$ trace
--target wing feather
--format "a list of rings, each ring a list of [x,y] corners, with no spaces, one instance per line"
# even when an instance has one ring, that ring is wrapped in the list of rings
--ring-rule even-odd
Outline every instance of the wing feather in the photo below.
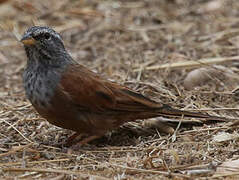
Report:
[[[131,90],[126,87],[117,84],[109,81],[102,78],[97,74],[89,70],[81,65],[73,65],[68,67],[61,80],[61,88],[71,99],[73,103],[77,105],[80,109],[84,109],[95,112],[110,111],[142,111],[150,108],[150,109],[159,107],[157,103],[149,99],[138,93]]]

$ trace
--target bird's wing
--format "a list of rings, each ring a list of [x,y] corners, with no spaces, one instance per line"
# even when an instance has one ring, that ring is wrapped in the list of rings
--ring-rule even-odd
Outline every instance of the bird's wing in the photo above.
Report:
[[[186,111],[175,109],[165,104],[161,104],[151,100],[136,92],[131,90],[126,87],[101,78],[99,75],[89,70],[81,65],[70,65],[62,77],[60,84],[60,88],[64,95],[75,105],[80,109],[93,112],[100,113],[104,112],[105,113],[131,113],[129,112],[137,113],[135,112],[143,113],[152,112],[154,114],[166,116],[183,116],[192,117],[207,118],[215,120],[226,120],[223,118],[206,114],[198,112],[194,112]],[[145,117],[152,117],[152,113],[149,116],[145,115]]]
[[[142,111],[150,108],[150,109],[158,107],[157,103],[147,98],[142,95],[131,90],[123,86],[114,83],[104,79],[100,77],[100,76],[81,65],[70,65],[67,69],[62,77],[61,82],[61,89],[71,100],[75,104],[81,109],[89,110],[94,112],[111,111]]]

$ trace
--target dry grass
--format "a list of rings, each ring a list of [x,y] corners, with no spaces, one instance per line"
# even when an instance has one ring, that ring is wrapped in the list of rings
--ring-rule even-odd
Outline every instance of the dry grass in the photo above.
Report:
[[[101,1],[94,0],[86,1],[65,0],[59,1],[36,0],[30,1],[24,0],[0,1],[0,111],[0,176],[5,179],[90,179],[159,179],[172,178],[177,179],[202,178],[223,178],[234,179],[238,178],[238,166],[232,171],[225,171],[223,175],[217,169],[224,162],[239,159],[238,143],[239,135],[238,121],[216,122],[204,122],[193,119],[178,124],[177,120],[169,125],[177,129],[173,135],[164,134],[153,128],[147,127],[140,121],[130,123],[110,133],[104,137],[70,154],[66,153],[66,147],[58,147],[72,132],[55,127],[40,117],[25,98],[21,76],[26,60],[22,45],[17,41],[26,28],[34,24],[49,25],[61,33],[67,48],[71,51],[72,56],[81,63],[105,76],[128,86],[158,101],[166,103],[178,108],[207,110],[209,114],[233,118],[239,118],[239,79],[238,44],[239,24],[238,14],[239,4],[238,0],[186,0],[118,1],[109,0]],[[211,75],[209,80],[190,90],[184,88],[184,80],[190,71],[202,67],[213,68],[216,63],[231,73],[223,78]],[[222,70],[221,74],[226,73]]]

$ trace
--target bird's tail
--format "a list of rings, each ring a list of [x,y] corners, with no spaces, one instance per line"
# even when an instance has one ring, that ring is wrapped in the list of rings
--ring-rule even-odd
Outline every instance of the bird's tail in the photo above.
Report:
[[[200,118],[204,118],[208,120],[225,121],[226,119],[226,118],[215,116],[213,116],[199,112],[193,112],[181,110],[175,109],[171,107],[168,105],[163,105],[162,107],[158,108],[158,114],[162,115],[163,116],[174,116],[179,117],[179,116]]]

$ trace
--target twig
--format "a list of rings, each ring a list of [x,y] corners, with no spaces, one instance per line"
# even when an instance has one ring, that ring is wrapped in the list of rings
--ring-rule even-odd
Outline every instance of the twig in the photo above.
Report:
[[[193,111],[211,111],[224,110],[228,110],[232,111],[230,110],[239,111],[239,108],[203,108],[201,109],[188,109],[186,110]]]
[[[2,121],[9,125],[11,127],[16,131],[26,140],[31,143],[33,143],[33,142],[23,135],[18,129],[8,122],[3,118]]]
[[[78,171],[61,170],[57,169],[49,169],[33,168],[4,168],[3,171],[29,171],[33,172],[50,173],[57,173],[61,174],[76,175],[80,176],[84,178],[91,177],[101,180],[109,180],[109,178],[107,178],[99,176],[87,174],[82,173]]]
[[[30,143],[24,146],[20,146],[16,148],[11,150],[8,152],[0,154],[0,157],[3,157],[16,153],[16,152],[21,150],[27,148],[33,144],[34,143]]]
[[[172,142],[175,142],[178,130],[180,128],[182,121],[182,120],[184,116],[183,115],[181,119],[180,119],[178,124],[173,134],[170,139],[172,139]]]
[[[210,128],[198,129],[186,131],[183,132],[179,135],[184,135],[185,134],[197,132],[198,133],[199,132],[206,131],[210,131],[222,129],[227,129],[230,127],[225,126],[223,127],[218,127]]]
[[[185,175],[177,173],[174,173],[162,171],[151,170],[141,169],[129,167],[115,164],[108,163],[106,164],[122,168],[127,170],[139,172],[137,173],[146,173],[157,174],[169,176],[176,176],[185,178],[190,179],[190,176]]]
[[[145,68],[144,70],[151,70],[164,69],[169,68],[173,69],[180,68],[193,68],[198,66],[205,65],[213,64],[226,62],[230,61],[237,60],[239,59],[239,56],[233,56],[231,57],[224,57],[210,58],[206,58],[198,60],[185,61],[181,62],[171,63],[166,63],[166,64],[150,66]],[[139,69],[135,69],[134,72],[137,72],[141,70],[141,68],[137,68]]]
[[[231,172],[233,173],[229,173],[221,174],[213,175],[212,178],[226,177],[231,176],[239,175],[239,172]]]
[[[68,161],[72,159],[66,158],[64,159],[57,159],[51,160],[37,161],[27,162],[27,164],[35,164],[48,163],[57,162]],[[0,163],[0,167],[3,166],[21,165],[23,163],[21,162],[13,162],[11,163]]]

